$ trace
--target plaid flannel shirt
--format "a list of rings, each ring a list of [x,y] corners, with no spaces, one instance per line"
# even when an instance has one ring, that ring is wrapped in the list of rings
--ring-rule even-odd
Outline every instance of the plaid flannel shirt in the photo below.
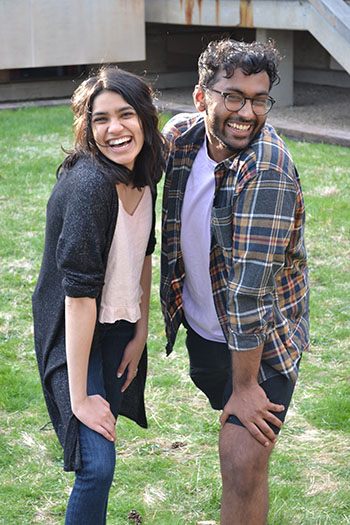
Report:
[[[233,351],[247,351],[264,344],[259,375],[259,383],[281,372],[294,382],[298,373],[298,362],[302,352],[309,347],[309,289],[304,234],[305,212],[299,177],[286,146],[271,126],[266,124],[259,135],[243,152],[218,164],[215,170],[215,193],[211,219],[210,274],[214,301],[219,321],[229,348]],[[181,114],[174,117],[166,124],[162,134],[171,142],[164,186],[162,221],[161,300],[168,342],[167,353],[171,353],[182,319],[182,294],[185,272],[180,244],[181,210],[187,181],[195,158],[204,141],[205,129],[203,118],[200,114]]]

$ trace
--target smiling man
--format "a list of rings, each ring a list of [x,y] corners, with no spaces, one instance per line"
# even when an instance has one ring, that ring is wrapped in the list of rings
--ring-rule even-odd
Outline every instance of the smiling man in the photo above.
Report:
[[[273,44],[247,43],[223,40],[210,43],[199,59],[199,81],[193,95],[198,114],[179,114],[169,121],[163,131],[170,144],[163,199],[163,225],[161,298],[168,342],[167,351],[171,353],[181,322],[187,331],[186,343],[190,361],[190,375],[193,381],[206,395],[214,409],[222,410],[219,449],[223,487],[221,509],[221,525],[262,525],[266,523],[268,512],[268,462],[292,397],[302,353],[309,345],[309,289],[304,234],[305,211],[299,177],[287,147],[265,119],[275,102],[269,93],[278,76],[279,55]]]

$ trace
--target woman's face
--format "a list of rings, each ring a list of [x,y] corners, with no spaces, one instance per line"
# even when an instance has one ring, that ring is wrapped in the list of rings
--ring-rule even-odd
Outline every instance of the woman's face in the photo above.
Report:
[[[92,133],[97,146],[103,155],[114,162],[124,166],[132,170],[136,159],[142,148],[144,143],[144,135],[140,120],[134,108],[124,100],[122,96],[112,91],[106,90],[97,95],[93,101],[92,112]]]

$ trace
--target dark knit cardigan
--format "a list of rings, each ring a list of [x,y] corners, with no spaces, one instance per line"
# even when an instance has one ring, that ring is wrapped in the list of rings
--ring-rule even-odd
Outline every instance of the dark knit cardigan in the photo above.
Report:
[[[67,173],[63,172],[55,184],[47,206],[45,245],[39,277],[32,297],[35,349],[44,395],[51,421],[64,451],[64,467],[65,471],[78,470],[81,466],[81,459],[78,435],[79,422],[71,412],[65,346],[65,296],[96,298],[98,310],[105,275],[108,256],[116,225],[118,210],[118,200],[115,186],[90,159],[82,158]],[[144,392],[147,363],[146,348],[140,361],[138,374],[124,394],[120,414],[130,418],[143,427],[147,427],[144,403]],[[153,223],[146,254],[152,254],[155,244],[155,195],[153,201]],[[92,344],[91,353],[95,349],[98,342],[98,324],[97,322]]]

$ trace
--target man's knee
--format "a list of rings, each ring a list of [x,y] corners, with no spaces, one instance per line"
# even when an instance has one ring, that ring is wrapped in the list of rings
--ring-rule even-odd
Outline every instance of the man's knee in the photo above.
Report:
[[[274,446],[264,447],[253,438],[245,428],[227,423],[223,428],[220,435],[220,442],[219,446],[221,471],[223,482],[235,486],[235,490],[243,493],[248,490],[251,490],[252,486],[260,483],[267,478],[269,456]]]

